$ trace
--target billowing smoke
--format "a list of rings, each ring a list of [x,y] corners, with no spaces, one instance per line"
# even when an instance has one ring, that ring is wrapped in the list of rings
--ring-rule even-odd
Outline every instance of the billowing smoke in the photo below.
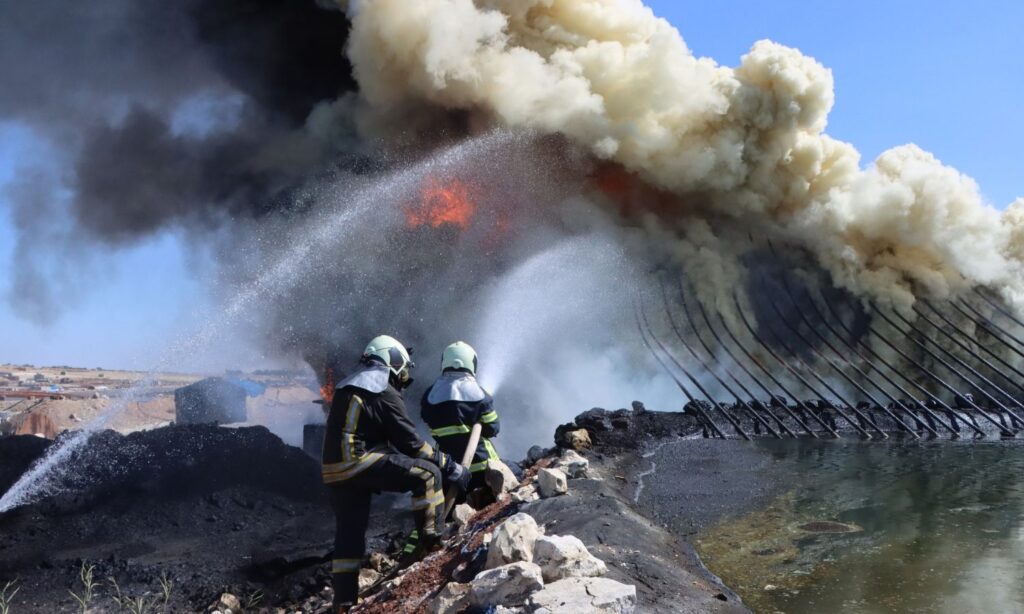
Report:
[[[411,5],[400,0],[352,2],[353,26],[349,51],[362,94],[376,109],[410,110],[426,105],[475,111],[500,124],[565,135],[600,159],[615,161],[643,182],[671,195],[659,222],[685,229],[696,216],[726,216],[751,231],[770,229],[811,250],[836,283],[858,295],[867,294],[906,307],[917,293],[945,296],[977,283],[992,286],[1017,308],[1024,307],[1019,211],[1002,214],[983,202],[974,182],[913,145],[884,152],[869,168],[861,171],[858,151],[824,133],[834,100],[831,72],[799,51],[767,41],[758,41],[735,69],[692,55],[678,31],[637,0],[429,0]]]
[[[293,205],[289,193],[322,168],[358,167],[359,156],[337,126],[329,136],[305,125],[311,112],[320,101],[333,100],[354,89],[350,67],[342,52],[349,25],[341,11],[320,9],[312,2],[277,0],[187,0],[180,2],[105,0],[79,5],[45,0],[31,3],[4,3],[0,8],[0,121],[21,122],[45,148],[36,167],[17,169],[19,178],[7,195],[19,234],[9,296],[15,309],[26,317],[47,322],[69,305],[54,277],[78,277],[74,267],[95,244],[123,245],[173,227],[201,233],[220,227],[227,220],[259,217]]]
[[[637,0],[366,0],[335,4],[310,0],[103,0],[80,4],[45,1],[0,4],[0,119],[24,123],[48,149],[42,164],[23,169],[8,194],[19,233],[9,298],[22,315],[52,320],[68,305],[49,282],[150,235],[174,230],[217,255],[216,287],[269,354],[304,358],[318,372],[347,370],[370,335],[389,332],[417,347],[421,381],[433,377],[442,345],[462,337],[482,350],[481,380],[498,385],[505,403],[519,412],[522,444],[592,402],[624,406],[632,394],[658,409],[676,409],[680,400],[639,343],[632,305],[637,292],[659,293],[655,272],[684,276],[703,302],[732,320],[734,290],[747,286],[751,253],[764,254],[769,236],[846,292],[907,308],[917,295],[949,296],[979,283],[993,288],[1018,309],[1024,307],[1024,200],[999,213],[983,203],[973,182],[912,145],[891,150],[864,170],[855,149],[824,134],[834,95],[829,70],[796,51],[762,40],[732,69],[692,55],[678,32]]]

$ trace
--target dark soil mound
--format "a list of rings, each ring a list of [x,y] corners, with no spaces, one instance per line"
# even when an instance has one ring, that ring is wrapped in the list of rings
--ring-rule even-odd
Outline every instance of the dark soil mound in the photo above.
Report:
[[[21,588],[13,611],[63,611],[73,609],[69,589],[81,593],[79,574],[82,560],[95,567],[94,579],[101,582],[93,604],[113,608],[114,587],[106,578],[113,576],[124,593],[136,596],[150,590],[149,600],[157,600],[161,575],[174,582],[170,611],[201,609],[227,587],[241,594],[263,592],[262,604],[288,598],[288,592],[314,589],[323,580],[312,575],[324,571],[309,564],[329,553],[334,523],[320,479],[318,463],[261,427],[234,429],[195,425],[170,427],[124,435],[109,431],[96,434],[66,465],[70,469],[57,480],[48,499],[0,515],[0,584],[18,577]],[[32,437],[0,438],[0,479],[5,490],[28,465],[44,453],[47,443]]]
[[[51,444],[49,440],[31,435],[0,437],[0,493],[6,492],[21,475],[36,459],[40,457]]]
[[[641,402],[634,402],[631,410],[623,409],[611,411],[600,408],[594,408],[576,416],[573,422],[558,426],[555,433],[555,445],[562,447],[569,447],[564,440],[566,433],[579,429],[586,429],[595,448],[610,453],[618,453],[638,450],[654,441],[667,438],[687,436],[699,431],[699,426],[694,418],[681,412],[664,412],[647,410]]]

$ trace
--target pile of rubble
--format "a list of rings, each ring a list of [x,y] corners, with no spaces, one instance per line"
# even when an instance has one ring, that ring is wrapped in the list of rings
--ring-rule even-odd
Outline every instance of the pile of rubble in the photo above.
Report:
[[[453,510],[454,526],[446,549],[396,573],[387,582],[378,582],[395,570],[396,562],[380,552],[372,553],[360,575],[360,589],[374,588],[355,611],[359,614],[395,614],[427,611],[433,614],[454,614],[471,611],[488,611],[502,613],[588,612],[613,614],[634,612],[637,601],[637,587],[604,577],[609,572],[606,563],[592,554],[582,540],[569,534],[552,534],[530,514],[520,510],[535,502],[568,495],[570,481],[588,477],[589,461],[573,450],[563,450],[560,455],[548,450],[518,479],[505,464],[497,462],[488,470],[487,481],[498,501],[478,511],[463,503]],[[332,595],[326,582],[320,591],[287,608],[275,610],[279,614],[290,612],[328,613]],[[207,611],[228,614],[233,600],[228,595]]]
[[[495,612],[519,613],[574,612],[631,613],[636,605],[636,587],[603,577],[607,572],[607,564],[591,554],[580,538],[570,535],[546,535],[543,529],[529,513],[517,512],[483,535],[483,545],[486,549],[484,568],[466,583],[449,582],[430,604],[428,611],[434,614],[455,614],[470,608],[495,608]],[[553,466],[539,468],[536,474],[508,494],[512,504],[563,495],[568,492],[568,480],[585,476],[589,462],[574,451],[566,450]],[[473,520],[471,516],[463,521],[470,527]]]

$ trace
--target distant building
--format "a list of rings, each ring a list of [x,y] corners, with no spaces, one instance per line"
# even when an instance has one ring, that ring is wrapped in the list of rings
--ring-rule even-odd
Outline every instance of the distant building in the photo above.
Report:
[[[183,424],[217,423],[221,424],[243,422],[247,419],[246,402],[246,391],[242,387],[219,378],[208,378],[175,390],[176,423]]]

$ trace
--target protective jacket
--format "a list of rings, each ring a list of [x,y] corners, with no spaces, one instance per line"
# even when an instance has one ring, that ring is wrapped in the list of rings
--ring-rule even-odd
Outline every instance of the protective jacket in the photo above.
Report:
[[[467,445],[472,426],[477,423],[482,424],[482,435],[470,467],[471,472],[476,473],[485,471],[490,460],[499,458],[489,439],[497,435],[500,429],[500,423],[497,412],[493,409],[493,397],[479,385],[472,374],[460,371],[445,371],[425,393],[421,402],[421,415],[424,421],[431,429],[431,433],[441,450],[457,459],[461,459]]]
[[[412,492],[411,504],[418,536],[438,539],[443,530],[444,498],[440,466],[448,461],[436,454],[432,446],[420,438],[407,414],[401,393],[391,384],[387,365],[367,364],[341,383],[335,391],[327,423],[322,461],[323,480],[329,487],[330,500],[336,516],[336,530],[332,572],[336,606],[355,604],[358,596],[358,576],[365,553],[365,533],[368,526],[372,494],[377,491]]]
[[[341,383],[335,392],[327,422],[322,461],[322,475],[325,483],[342,482],[359,474],[381,460],[385,454],[398,452],[407,456],[428,460],[434,457],[433,447],[419,436],[406,411],[400,392],[390,384],[388,367],[381,365],[367,365]]]

